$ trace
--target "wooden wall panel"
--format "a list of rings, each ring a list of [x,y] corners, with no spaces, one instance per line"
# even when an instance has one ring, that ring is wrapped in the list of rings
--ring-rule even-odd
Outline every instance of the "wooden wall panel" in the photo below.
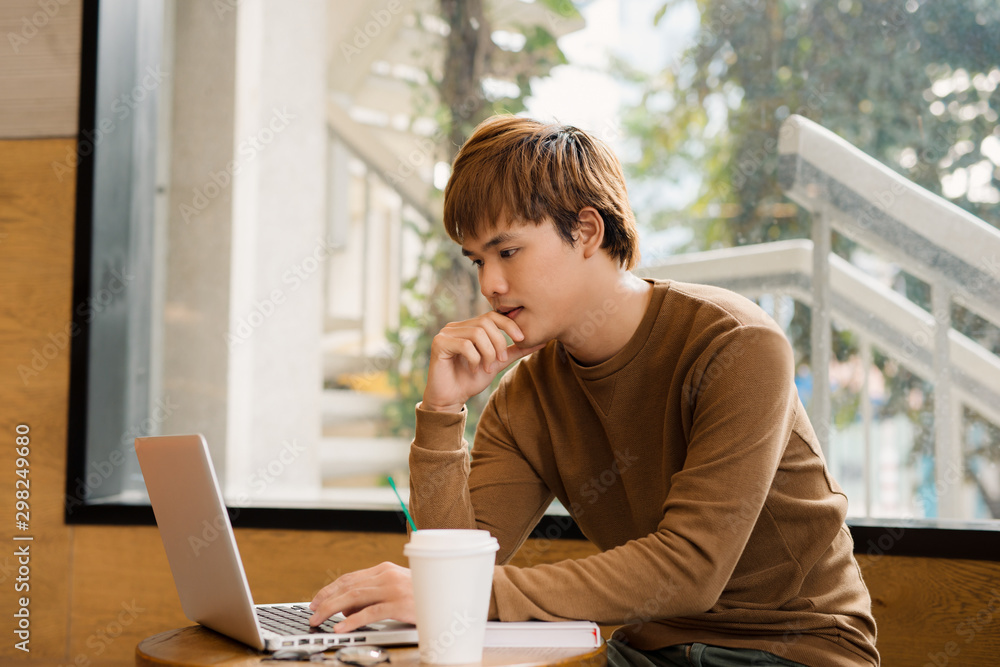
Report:
[[[66,649],[68,662],[81,667],[111,659],[128,659],[141,639],[162,630],[190,624],[182,612],[159,535],[155,527],[80,526],[74,529],[71,610],[69,621],[70,639]]]
[[[885,665],[936,665],[1000,665],[1000,563],[996,562],[887,556],[857,555],[858,560],[872,597],[873,610],[878,626],[878,645]]]
[[[75,136],[77,132],[77,110],[81,33],[82,0],[4,0],[0,5],[0,138]]]
[[[69,342],[66,325],[69,321],[74,193],[73,179],[58,180],[49,164],[75,145],[74,140],[0,141],[0,513],[4,546],[0,554],[0,632],[0,661],[23,654],[12,642],[13,617],[21,597],[29,598],[31,657],[59,657],[64,653],[67,633],[70,533],[63,526],[63,490],[64,486]],[[29,481],[30,503],[29,531],[18,531],[15,526],[15,426],[19,423],[30,427]],[[31,536],[28,582],[18,582],[13,535]],[[30,590],[16,591],[16,583],[28,583]]]

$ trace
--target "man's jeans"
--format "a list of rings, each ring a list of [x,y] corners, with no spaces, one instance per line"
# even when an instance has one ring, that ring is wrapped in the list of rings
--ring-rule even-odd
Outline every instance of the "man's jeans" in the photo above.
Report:
[[[609,667],[670,667],[674,666],[695,667],[753,667],[771,665],[791,667],[806,667],[801,664],[783,659],[775,655],[761,650],[724,648],[697,643],[673,646],[653,651],[640,651],[613,639],[607,642],[607,657]]]

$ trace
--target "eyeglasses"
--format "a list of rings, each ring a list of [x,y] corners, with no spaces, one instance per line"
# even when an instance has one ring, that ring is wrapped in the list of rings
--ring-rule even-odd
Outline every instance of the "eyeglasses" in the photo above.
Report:
[[[306,649],[289,649],[277,651],[261,661],[280,661],[339,662],[360,667],[370,667],[381,663],[390,661],[389,652],[381,647],[373,646],[349,646],[337,650],[331,657],[321,652],[310,651]]]

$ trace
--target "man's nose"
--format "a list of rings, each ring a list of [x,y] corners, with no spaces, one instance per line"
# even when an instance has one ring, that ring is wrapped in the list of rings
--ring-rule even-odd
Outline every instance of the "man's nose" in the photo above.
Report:
[[[492,266],[488,264],[483,267],[480,274],[481,293],[488,299],[496,296],[505,294],[507,290],[507,284],[505,278],[501,269],[494,263]]]

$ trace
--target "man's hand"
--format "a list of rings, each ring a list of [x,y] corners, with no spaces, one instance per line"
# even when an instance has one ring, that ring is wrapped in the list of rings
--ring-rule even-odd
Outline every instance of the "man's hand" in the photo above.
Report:
[[[334,626],[334,631],[340,633],[349,632],[367,624],[389,618],[408,623],[415,623],[415,611],[410,570],[390,562],[383,562],[377,566],[343,575],[319,591],[309,605],[315,613],[310,619],[311,626],[317,626],[336,613],[343,613],[347,618]]]
[[[447,324],[432,340],[427,384],[423,396],[422,407],[426,410],[459,412],[468,399],[486,389],[498,373],[515,361],[543,347],[545,343],[527,348],[519,347],[518,342],[524,340],[524,335],[513,320],[492,310],[473,319]],[[508,346],[503,333],[510,336],[514,343]]]

